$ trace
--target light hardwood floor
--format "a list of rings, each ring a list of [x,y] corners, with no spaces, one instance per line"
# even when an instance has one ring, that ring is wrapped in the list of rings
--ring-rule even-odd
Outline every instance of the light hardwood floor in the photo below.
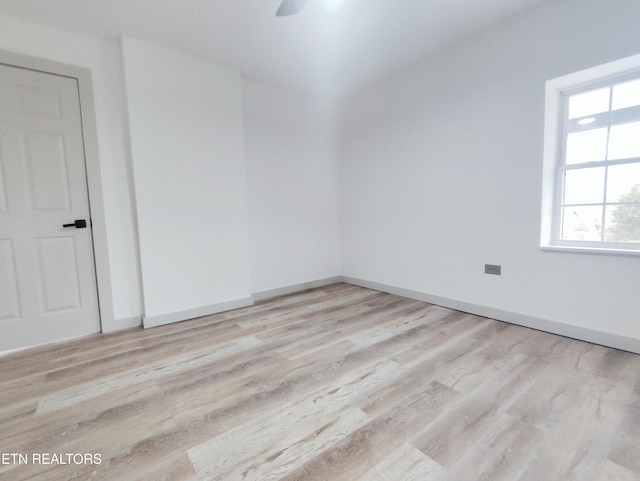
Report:
[[[545,481],[640,481],[640,359],[638,355],[560,337],[345,284],[338,284],[257,303],[252,307],[159,328],[102,335],[0,357],[0,480],[111,480],[200,480]],[[66,454],[99,454],[101,464],[75,464]],[[40,464],[46,454],[68,464]]]

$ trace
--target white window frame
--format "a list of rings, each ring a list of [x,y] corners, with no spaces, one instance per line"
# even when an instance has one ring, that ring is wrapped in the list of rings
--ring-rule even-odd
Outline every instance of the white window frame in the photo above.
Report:
[[[542,250],[640,256],[640,243],[593,241],[577,241],[563,240],[561,234],[561,210],[564,172],[568,169],[579,168],[572,166],[568,167],[564,165],[564,151],[567,125],[565,120],[568,96],[577,93],[594,89],[640,76],[640,54],[627,58],[561,77],[546,82],[543,167],[541,236],[540,243]],[[598,164],[603,166],[626,162],[606,161]]]

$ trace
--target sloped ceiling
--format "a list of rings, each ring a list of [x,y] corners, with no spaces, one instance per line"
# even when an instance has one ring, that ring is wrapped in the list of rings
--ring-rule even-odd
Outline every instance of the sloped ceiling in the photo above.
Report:
[[[330,0],[310,0],[300,14],[288,17],[275,17],[280,0],[0,0],[0,13],[6,15],[79,33],[111,39],[115,39],[124,34],[236,67],[246,76],[305,92],[329,95],[343,93],[401,68],[447,45],[544,2],[553,0],[347,0],[339,14],[331,14],[323,3]]]

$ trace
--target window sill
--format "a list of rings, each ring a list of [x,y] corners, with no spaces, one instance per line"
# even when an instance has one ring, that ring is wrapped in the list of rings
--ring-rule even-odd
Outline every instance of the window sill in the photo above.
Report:
[[[623,256],[640,257],[640,250],[607,248],[589,247],[561,246],[556,245],[540,245],[542,251],[561,252],[579,254],[611,255],[616,256]]]

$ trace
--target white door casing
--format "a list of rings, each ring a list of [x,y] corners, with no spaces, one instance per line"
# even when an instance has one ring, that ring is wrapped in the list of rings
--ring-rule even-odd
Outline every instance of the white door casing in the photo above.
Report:
[[[98,332],[100,328],[87,184],[78,83],[74,78],[0,65],[0,351]],[[73,223],[77,219],[85,219],[88,225],[86,229],[64,228],[63,224]]]

